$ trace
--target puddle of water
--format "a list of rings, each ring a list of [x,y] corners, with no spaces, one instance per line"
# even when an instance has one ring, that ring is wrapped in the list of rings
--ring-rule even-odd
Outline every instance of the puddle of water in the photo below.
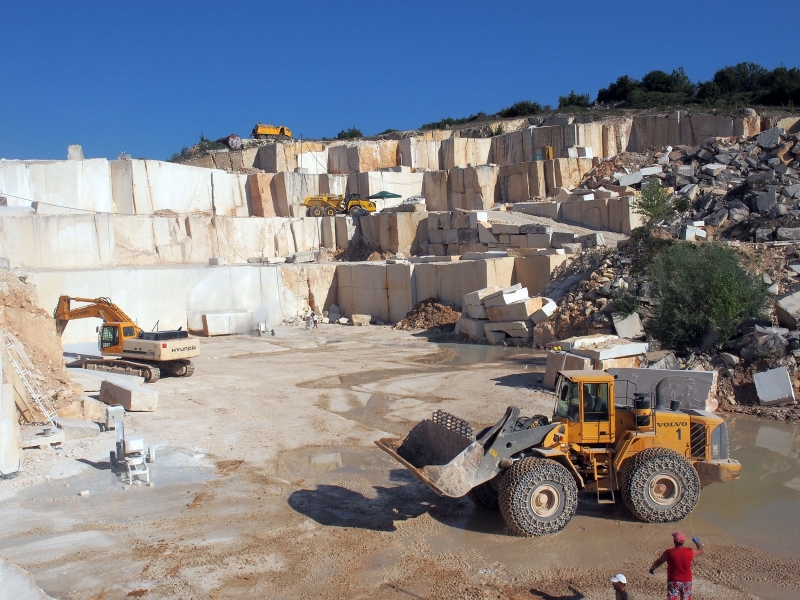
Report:
[[[731,457],[743,463],[740,480],[726,484],[714,484],[703,490],[699,504],[693,515],[714,525],[737,542],[794,558],[800,556],[800,427],[746,417],[728,418]]]
[[[466,344],[445,343],[437,345],[439,350],[431,356],[424,357],[419,361],[428,364],[437,364],[455,366],[467,366],[482,363],[514,360],[521,362],[531,361],[531,363],[542,362],[545,352],[528,348],[518,348],[501,346]]]

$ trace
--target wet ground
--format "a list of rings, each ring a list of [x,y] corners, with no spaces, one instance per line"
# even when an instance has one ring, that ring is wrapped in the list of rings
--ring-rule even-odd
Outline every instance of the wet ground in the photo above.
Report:
[[[618,506],[598,506],[590,495],[582,495],[577,516],[561,534],[527,540],[507,535],[499,513],[478,509],[468,500],[438,497],[371,443],[379,437],[403,433],[438,407],[470,420],[476,427],[491,424],[513,403],[527,414],[552,412],[552,395],[533,389],[544,369],[544,354],[532,350],[431,343],[424,338],[382,328],[346,328],[330,326],[316,332],[282,329],[275,338],[220,338],[207,341],[192,379],[164,379],[155,384],[160,394],[158,412],[129,415],[125,424],[157,448],[158,462],[151,466],[152,486],[123,486],[107,460],[114,433],[66,444],[63,450],[26,452],[23,476],[0,483],[0,553],[32,572],[45,591],[59,598],[234,598],[239,597],[462,598],[609,598],[608,576],[619,571],[627,574],[637,598],[663,598],[664,571],[649,577],[646,567],[667,546],[676,525],[648,525],[633,521]],[[704,489],[697,510],[677,528],[703,539],[708,551],[696,564],[696,597],[800,599],[800,433],[794,427],[739,417],[729,420],[732,456],[744,464],[741,481]]]

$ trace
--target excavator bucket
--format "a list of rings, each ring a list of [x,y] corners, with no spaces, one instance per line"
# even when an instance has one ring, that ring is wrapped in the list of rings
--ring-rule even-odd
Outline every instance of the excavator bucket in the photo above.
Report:
[[[492,469],[481,468],[484,462],[484,446],[475,440],[475,434],[472,428],[467,422],[442,411],[436,411],[431,419],[426,419],[415,426],[404,439],[394,438],[383,438],[374,443],[411,471],[421,481],[441,496],[462,497],[474,487],[493,477],[496,471]]]

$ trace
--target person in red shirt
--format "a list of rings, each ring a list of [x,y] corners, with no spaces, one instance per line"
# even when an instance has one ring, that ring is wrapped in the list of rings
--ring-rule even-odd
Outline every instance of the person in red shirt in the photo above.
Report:
[[[704,551],[698,537],[692,538],[697,548],[693,549],[684,547],[685,537],[680,531],[672,534],[675,547],[666,550],[652,565],[649,571],[652,576],[655,570],[664,563],[667,562],[667,588],[669,600],[692,600],[692,563],[695,557],[702,555]]]

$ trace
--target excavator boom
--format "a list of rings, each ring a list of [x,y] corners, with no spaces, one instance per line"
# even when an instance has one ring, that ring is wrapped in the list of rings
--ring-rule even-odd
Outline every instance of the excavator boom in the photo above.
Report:
[[[52,315],[56,321],[57,332],[60,337],[70,320],[89,318],[99,318],[106,322],[133,323],[132,319],[119,307],[108,298],[93,298],[71,297],[64,295],[59,298],[57,306]],[[75,308],[70,308],[73,300],[77,302],[89,303],[88,305]],[[134,324],[137,336],[141,329]]]

